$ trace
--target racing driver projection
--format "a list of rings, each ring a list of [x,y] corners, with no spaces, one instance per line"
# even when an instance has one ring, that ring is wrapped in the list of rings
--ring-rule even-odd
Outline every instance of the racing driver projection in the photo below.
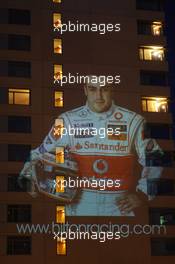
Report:
[[[141,115],[116,105],[112,99],[113,87],[107,83],[102,86],[99,77],[97,77],[98,82],[93,82],[93,76],[87,76],[90,78],[83,89],[88,100],[85,105],[60,115],[40,146],[31,151],[30,161],[25,163],[19,177],[20,184],[26,179],[30,180],[32,187],[30,194],[35,195],[40,192],[58,200],[59,203],[65,204],[66,212],[66,216],[135,216],[134,210],[142,205],[146,201],[155,198],[148,194],[147,183],[148,179],[155,179],[160,177],[162,172],[162,167],[158,166],[152,166],[147,163],[147,156],[162,155],[163,153],[155,140],[144,136],[145,120]],[[135,171],[136,161],[142,166],[142,170],[134,188],[131,187],[136,178]],[[64,151],[64,158],[62,158],[61,149]]]

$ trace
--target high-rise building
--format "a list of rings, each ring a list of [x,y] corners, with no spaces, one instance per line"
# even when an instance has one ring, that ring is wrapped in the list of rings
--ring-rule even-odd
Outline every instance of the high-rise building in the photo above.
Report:
[[[0,2],[0,169],[0,259],[3,264],[24,262],[29,263],[69,263],[73,261],[88,263],[143,263],[148,264],[173,263],[175,259],[175,199],[173,123],[175,120],[174,113],[174,52],[174,3],[170,0],[130,0],[118,1],[112,0],[104,1],[91,0],[75,1],[61,0],[13,1],[8,0]],[[161,166],[164,166],[163,178],[147,182],[150,195],[155,193],[156,197],[150,204],[148,209],[138,213],[138,218],[116,217],[66,217],[65,212],[65,207],[57,201],[41,194],[35,199],[27,193],[27,186],[19,187],[17,179],[24,163],[29,157],[30,150],[40,145],[57,117],[61,113],[82,105],[86,101],[79,77],[88,74],[118,76],[121,82],[114,85],[114,99],[116,103],[140,114],[147,119],[150,136],[155,138],[165,153]],[[123,239],[109,239],[105,242],[89,239],[79,240],[75,239],[65,240],[54,239],[53,230],[53,223],[60,224],[68,220],[72,224],[114,224],[123,225]],[[19,230],[15,224],[39,224],[42,229],[26,233]],[[128,228],[123,224],[138,225],[145,225],[144,233],[136,235],[128,234]],[[65,76],[71,76],[68,82],[61,86],[60,81]],[[166,232],[159,234],[157,230],[150,229],[152,225]],[[61,23],[65,32],[60,32]]]

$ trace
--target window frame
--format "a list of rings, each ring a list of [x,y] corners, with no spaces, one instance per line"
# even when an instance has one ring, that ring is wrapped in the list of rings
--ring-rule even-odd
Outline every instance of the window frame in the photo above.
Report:
[[[142,96],[141,99],[141,108],[143,113],[165,113],[165,114],[169,113],[169,112],[170,106],[169,108],[170,103],[168,102],[170,102],[170,98],[166,97],[154,96]],[[157,101],[155,100],[159,98],[161,98],[165,100],[167,104],[166,105],[166,111],[149,111],[149,109],[148,102],[150,101],[154,101],[152,102]],[[143,107],[143,101],[147,102],[146,103],[146,109],[144,112]]]
[[[136,0],[136,9],[139,10],[151,11],[160,12],[164,12],[164,1],[162,0]],[[149,5],[150,3],[150,7]],[[151,5],[152,3],[152,7]]]
[[[32,208],[31,204],[7,204],[7,223],[31,223],[32,219]],[[26,220],[25,218],[26,216]]]
[[[56,90],[54,92],[54,108],[57,108],[55,109],[60,108],[64,108],[64,91],[58,90],[60,91]],[[61,93],[62,95],[62,106],[56,106],[56,93]]]
[[[10,235],[12,236],[7,236],[6,245],[6,254],[9,255],[31,255],[32,253],[32,237],[30,236],[16,236]],[[28,243],[29,245],[29,246],[25,251],[24,247],[22,252],[21,247],[20,243]],[[15,244],[16,241],[16,246]],[[16,249],[19,248],[18,250]],[[20,251],[21,249],[21,253]]]
[[[161,37],[165,36],[165,23],[164,21],[160,21],[144,20],[138,19],[137,22],[137,34],[140,35],[146,36]],[[154,23],[158,23],[162,24],[161,30],[160,31],[160,35],[153,34],[152,29],[153,24],[156,24]],[[146,30],[143,29],[144,26]]]
[[[143,46],[139,46],[138,49],[138,53],[139,61],[150,62],[154,62],[165,63],[166,61],[166,48],[162,46]],[[153,55],[151,53],[150,56],[151,59],[146,59],[146,51],[150,52],[150,53],[154,52],[154,47],[158,49],[155,49],[155,51],[156,53],[156,50],[159,51],[163,52],[161,53],[162,57],[161,58],[163,59],[158,59],[158,56],[157,59],[153,59]]]
[[[12,105],[25,106],[31,106],[31,90],[29,89],[13,88],[8,88],[8,105]],[[19,104],[15,103],[15,95],[18,94],[28,94],[29,97],[28,102],[29,100],[29,104]],[[9,97],[10,95],[11,92],[13,96],[12,95],[13,99],[12,98],[13,102],[14,103],[9,103],[10,99]],[[9,91],[11,90],[17,90],[15,91]],[[27,91],[24,91],[25,90]]]
[[[23,9],[9,8],[8,11],[8,24],[17,25],[19,25],[30,26],[32,22],[31,11],[28,9]],[[26,22],[24,22],[24,20],[20,22],[13,22],[13,20],[15,21],[14,17],[16,16],[14,15],[17,15],[19,20],[20,14],[21,11],[21,15],[23,11],[25,14],[23,14],[23,20],[25,16],[25,19],[27,14],[28,18]],[[15,14],[15,12],[17,13],[19,14]]]

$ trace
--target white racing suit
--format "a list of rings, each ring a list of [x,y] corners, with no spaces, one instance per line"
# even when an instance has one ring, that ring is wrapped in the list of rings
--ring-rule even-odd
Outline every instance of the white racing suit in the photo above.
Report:
[[[112,216],[120,216],[121,214],[116,201],[127,192],[136,176],[134,170],[136,157],[138,157],[138,161],[143,167],[140,179],[137,181],[136,190],[148,195],[147,186],[147,179],[160,178],[162,167],[146,167],[146,152],[161,151],[155,140],[148,138],[144,138],[144,127],[145,121],[143,117],[135,113],[124,108],[119,107],[113,104],[107,112],[101,113],[96,113],[92,112],[86,103],[86,105],[60,115],[58,118],[63,119],[64,127],[68,132],[70,127],[76,128],[78,132],[80,128],[87,128],[90,132],[95,128],[98,133],[74,133],[74,136],[64,132],[62,135],[56,133],[58,127],[54,125],[44,140],[41,146],[31,151],[31,157],[32,163],[41,157],[45,157],[53,161],[55,156],[47,153],[55,153],[55,149],[60,146],[65,148],[65,160],[63,166],[69,168],[77,173],[79,179],[87,178],[91,182],[95,180],[97,183],[101,179],[112,182],[118,181],[119,185],[110,184],[110,186],[106,186],[102,191],[99,186],[94,187],[90,186],[78,189],[77,194],[71,203],[66,205],[66,215],[71,215]],[[120,134],[100,134],[100,128],[106,128],[119,129]],[[133,211],[126,216],[134,216]]]

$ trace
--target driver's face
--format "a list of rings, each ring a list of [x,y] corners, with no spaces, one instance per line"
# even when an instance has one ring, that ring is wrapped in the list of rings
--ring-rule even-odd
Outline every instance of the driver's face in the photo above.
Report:
[[[112,88],[108,86],[101,86],[94,84],[89,84],[84,88],[87,99],[88,105],[92,111],[99,113],[107,111],[110,107],[112,103]]]

